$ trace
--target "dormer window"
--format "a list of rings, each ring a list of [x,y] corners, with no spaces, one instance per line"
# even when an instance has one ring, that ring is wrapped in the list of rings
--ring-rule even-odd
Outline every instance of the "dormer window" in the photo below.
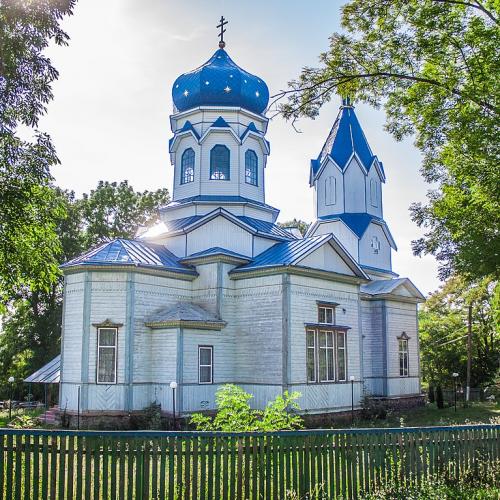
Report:
[[[245,182],[252,185],[257,186],[258,172],[258,160],[255,151],[251,150],[247,150],[245,154]]]
[[[188,148],[183,152],[181,160],[181,184],[189,183],[194,181],[194,172],[195,154],[192,148]]]
[[[226,146],[222,145],[215,145],[212,149],[210,153],[210,180],[230,180],[230,151]]]

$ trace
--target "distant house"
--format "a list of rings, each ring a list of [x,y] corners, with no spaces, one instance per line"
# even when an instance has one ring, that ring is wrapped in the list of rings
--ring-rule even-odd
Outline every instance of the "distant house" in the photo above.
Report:
[[[424,298],[408,278],[399,278],[392,270],[391,254],[397,247],[383,216],[382,186],[386,181],[383,165],[372,152],[349,99],[345,99],[322,149],[310,166],[310,183],[315,195],[316,219],[304,237],[276,225],[279,211],[265,202],[265,175],[270,146],[266,138],[269,94],[266,82],[235,65],[222,45],[204,65],[177,78],[172,89],[174,112],[170,118],[173,135],[169,145],[174,174],[173,201],[161,210],[161,222],[133,240],[114,239],[63,265],[65,277],[60,393],[60,407],[76,413],[79,401],[81,411],[121,416],[158,401],[165,412],[172,412],[171,381],[177,381],[177,410],[182,414],[215,408],[215,394],[221,384],[236,383],[255,396],[251,404],[261,408],[283,390],[298,390],[302,395],[298,403],[310,413],[341,412],[351,407],[351,376],[356,407],[365,393],[377,396],[411,399],[420,395],[420,381],[417,306]],[[286,170],[283,166],[283,190],[287,190]]]

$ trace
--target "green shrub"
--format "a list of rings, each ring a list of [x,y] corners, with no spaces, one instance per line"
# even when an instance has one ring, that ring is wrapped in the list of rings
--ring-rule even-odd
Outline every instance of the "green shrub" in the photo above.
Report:
[[[302,418],[293,412],[301,409],[296,401],[301,395],[297,392],[289,393],[285,391],[282,395],[278,395],[274,401],[269,402],[264,411],[251,409],[249,402],[253,396],[245,392],[241,387],[228,383],[217,390],[216,397],[217,414],[214,418],[198,413],[192,415],[190,422],[197,430],[208,431],[242,432],[253,431],[271,431],[297,429],[303,427]]]

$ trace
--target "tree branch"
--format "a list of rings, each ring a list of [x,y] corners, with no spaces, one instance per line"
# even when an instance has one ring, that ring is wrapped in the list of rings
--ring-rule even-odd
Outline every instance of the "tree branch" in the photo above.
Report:
[[[498,25],[498,19],[488,10],[477,0],[474,0],[474,3],[464,1],[456,0],[433,0],[434,2],[441,3],[448,3],[453,4],[460,5],[473,8],[479,10],[492,20]]]

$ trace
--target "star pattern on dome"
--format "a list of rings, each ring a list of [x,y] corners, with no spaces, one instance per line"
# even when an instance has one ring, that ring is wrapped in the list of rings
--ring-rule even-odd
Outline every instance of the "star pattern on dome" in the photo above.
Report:
[[[240,107],[259,114],[265,112],[269,98],[269,91],[263,79],[249,73],[235,64],[224,49],[220,47],[206,63],[194,70],[178,77],[172,88],[172,93],[175,109],[180,112],[199,106],[227,106]]]

